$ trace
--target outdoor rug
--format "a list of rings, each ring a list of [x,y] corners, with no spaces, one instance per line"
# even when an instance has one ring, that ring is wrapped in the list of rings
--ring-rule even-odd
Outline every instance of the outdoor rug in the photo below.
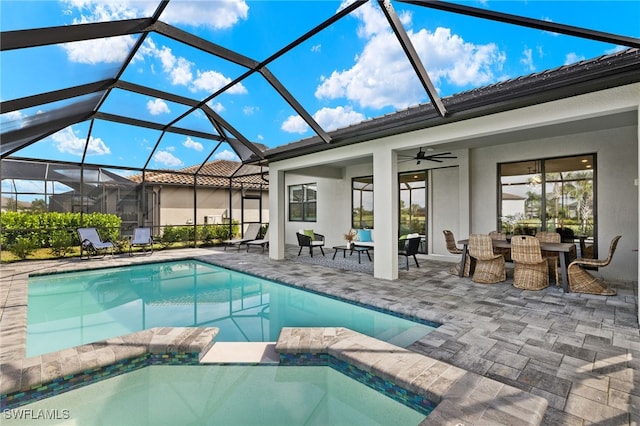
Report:
[[[351,255],[347,253],[346,257],[342,258],[342,253],[338,253],[335,258],[335,260],[332,259],[334,253],[327,249],[325,257],[320,254],[313,257],[301,255],[291,259],[292,261],[301,263],[318,265],[338,269],[373,274],[373,253],[371,252],[372,261],[369,260],[366,254],[362,253],[361,256],[361,263],[358,265],[358,256],[356,252]]]

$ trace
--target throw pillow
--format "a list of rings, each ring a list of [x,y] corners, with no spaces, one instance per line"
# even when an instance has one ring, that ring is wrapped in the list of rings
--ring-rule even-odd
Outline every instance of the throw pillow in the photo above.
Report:
[[[311,228],[311,230],[304,230],[303,233],[306,236],[310,237],[312,241],[313,239],[314,241],[314,232]]]
[[[372,242],[371,231],[370,229],[358,229],[357,232],[357,237],[358,241],[363,242]]]

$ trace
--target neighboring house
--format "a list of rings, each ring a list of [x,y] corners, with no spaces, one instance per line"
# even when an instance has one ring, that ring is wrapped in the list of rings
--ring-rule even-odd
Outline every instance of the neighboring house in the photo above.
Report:
[[[593,175],[583,186],[593,192],[594,205],[592,217],[598,219],[593,228],[599,253],[606,256],[611,238],[623,235],[610,267],[600,270],[606,279],[638,281],[638,164],[640,84],[640,50],[630,49],[621,52],[469,91],[442,100],[449,113],[442,118],[429,103],[332,132],[330,145],[316,137],[266,151],[265,155],[270,171],[270,258],[284,259],[284,243],[296,244],[295,230],[310,229],[325,235],[327,247],[344,243],[343,234],[353,227],[353,211],[358,208],[354,194],[357,182],[372,181],[373,237],[375,243],[374,276],[394,280],[398,277],[397,241],[399,225],[399,176],[407,173],[424,175],[428,215],[424,232],[429,254],[447,256],[442,230],[450,229],[459,240],[474,232],[486,233],[498,227],[503,214],[512,210],[511,201],[500,206],[501,168],[508,165],[528,162],[547,170],[556,167],[577,170],[581,167]],[[441,161],[399,161],[407,155],[414,155],[424,148],[434,154],[450,152],[453,157]],[[300,201],[315,213],[308,217],[297,216]],[[312,197],[306,201],[296,196],[301,188],[312,188]],[[524,165],[522,175],[531,174]]]
[[[238,162],[223,160],[215,160],[201,165],[189,167],[173,172],[148,172],[144,174],[144,183],[147,204],[142,208],[143,222],[146,226],[156,226],[224,223],[230,219],[241,223],[254,222],[266,223],[269,221],[267,168],[253,165],[242,165]],[[139,184],[143,183],[143,174],[130,176],[131,180]],[[194,187],[194,175],[197,171],[197,185]],[[137,211],[137,206],[132,206],[132,211]]]
[[[4,212],[7,211],[23,211],[31,209],[31,202],[17,201],[14,198],[2,196],[0,199],[0,211]]]

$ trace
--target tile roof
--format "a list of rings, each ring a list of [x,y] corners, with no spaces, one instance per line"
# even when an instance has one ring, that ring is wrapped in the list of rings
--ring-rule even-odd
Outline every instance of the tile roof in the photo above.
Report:
[[[229,178],[232,177],[231,184],[233,188],[258,188],[261,184],[264,189],[268,189],[268,180],[265,180],[268,173],[268,168],[252,165],[243,165],[238,162],[226,160],[216,160],[205,163],[202,167],[199,165],[192,166],[175,171],[159,172],[148,172],[144,175],[146,183],[151,184],[184,185],[193,185],[194,181],[194,174],[198,172],[198,186],[220,187],[225,188],[229,187]],[[142,174],[138,174],[128,178],[137,183],[142,183]]]

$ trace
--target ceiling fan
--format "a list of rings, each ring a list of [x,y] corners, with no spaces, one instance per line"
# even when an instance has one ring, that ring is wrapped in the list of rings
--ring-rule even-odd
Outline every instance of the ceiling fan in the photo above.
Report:
[[[424,151],[422,146],[417,153],[413,156],[406,156],[400,155],[400,157],[404,157],[408,159],[404,161],[412,160],[416,160],[418,162],[415,164],[420,164],[422,160],[435,162],[442,163],[444,159],[455,159],[458,157],[453,156],[451,152],[447,152],[434,154],[428,154]]]

